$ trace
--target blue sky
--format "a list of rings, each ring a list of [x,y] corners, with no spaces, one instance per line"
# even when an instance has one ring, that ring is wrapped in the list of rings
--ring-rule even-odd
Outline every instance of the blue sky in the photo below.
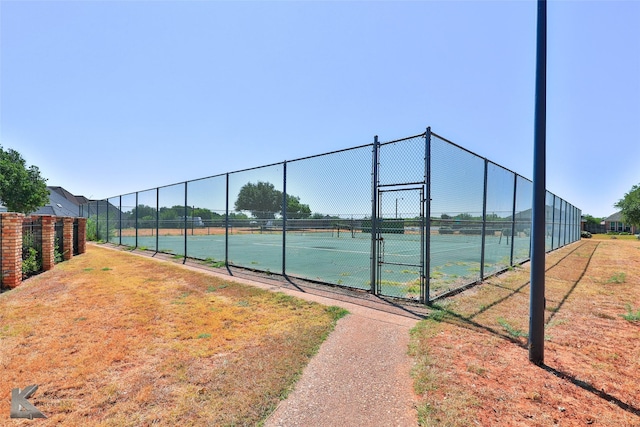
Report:
[[[370,143],[376,134],[384,141],[421,133],[428,125],[441,136],[531,179],[532,175],[536,3],[532,1],[312,2],[112,1],[0,1],[0,145],[20,151],[28,164],[37,165],[50,185],[59,185],[78,195],[101,198]],[[640,1],[548,1],[547,188],[593,216],[607,216],[615,211],[613,206],[640,178]]]

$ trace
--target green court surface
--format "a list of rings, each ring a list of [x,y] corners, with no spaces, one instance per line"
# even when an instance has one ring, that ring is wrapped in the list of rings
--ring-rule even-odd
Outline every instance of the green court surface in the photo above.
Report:
[[[372,241],[369,233],[361,233],[310,230],[286,232],[286,249],[283,254],[283,236],[281,231],[228,234],[228,261],[230,265],[307,279],[364,290],[370,290]],[[507,268],[511,263],[511,239],[493,235],[485,236],[484,265],[481,261],[482,238],[478,235],[467,235],[453,234],[447,235],[431,234],[428,247],[430,270],[430,298],[480,279],[482,265],[484,276]],[[378,289],[380,294],[399,298],[416,299],[420,297],[420,278],[421,264],[425,265],[420,234],[383,234],[378,249]],[[159,237],[152,236],[138,237],[138,248],[146,249],[204,260],[225,261],[225,235],[187,235],[185,252],[185,239],[183,235],[163,235],[161,230]],[[525,261],[529,256],[529,237],[516,237],[513,241],[513,263]],[[121,237],[123,245],[135,246],[135,237]],[[111,237],[110,242],[119,243],[119,237]]]

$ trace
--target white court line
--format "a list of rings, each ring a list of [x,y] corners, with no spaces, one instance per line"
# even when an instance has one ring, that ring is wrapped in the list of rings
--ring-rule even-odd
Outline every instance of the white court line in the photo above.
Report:
[[[334,252],[351,253],[364,254],[368,255],[370,251],[360,251],[346,250],[334,249],[324,248],[310,247],[290,245],[287,245],[288,248],[308,249],[311,250],[320,250]],[[265,246],[278,247],[282,248],[282,245],[273,244],[267,243],[252,243],[255,245]]]
[[[317,250],[333,252],[346,253],[361,254],[370,255],[370,251],[358,251],[337,249],[321,248],[315,247],[311,247],[292,245],[287,245],[288,248],[292,248],[312,250]],[[415,251],[414,254],[409,255],[394,253],[385,252],[385,257],[400,257],[411,258],[416,256]],[[255,245],[266,246],[277,247],[281,248],[281,245],[266,243],[252,243]]]

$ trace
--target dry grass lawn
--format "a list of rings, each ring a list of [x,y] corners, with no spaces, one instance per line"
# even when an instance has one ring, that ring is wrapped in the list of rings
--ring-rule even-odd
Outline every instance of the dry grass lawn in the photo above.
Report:
[[[416,357],[415,388],[422,397],[419,413],[421,424],[427,426],[585,426],[640,426],[640,243],[637,239],[629,240],[604,238],[583,240],[547,255],[546,293],[545,364],[539,367],[528,361],[527,337],[529,316],[529,267],[525,266],[491,279],[485,283],[437,304],[438,310],[412,331],[411,353]]]
[[[49,417],[37,425],[154,426],[257,425],[286,396],[296,378],[344,311],[249,287],[141,257],[90,245],[86,254],[56,266],[54,270],[29,279],[17,289],[0,295],[0,397],[0,425],[32,425],[35,421],[9,419],[11,389],[36,384],[40,387],[30,401]]]

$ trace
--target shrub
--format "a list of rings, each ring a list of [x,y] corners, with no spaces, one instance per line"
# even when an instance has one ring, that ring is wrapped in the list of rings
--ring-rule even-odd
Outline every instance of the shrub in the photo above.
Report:
[[[100,218],[98,222],[93,218],[88,218],[86,228],[86,239],[89,241],[107,241],[108,237],[113,237],[114,233],[113,229],[108,230],[107,225],[106,219]],[[109,236],[107,234],[107,229],[109,232]]]
[[[592,234],[590,232],[586,231],[581,231],[581,238],[591,238],[592,236]]]
[[[439,229],[439,234],[453,234],[454,230],[449,226],[441,226]]]
[[[38,252],[35,248],[31,247],[23,248],[22,274],[24,278],[37,273],[41,270],[42,267],[39,259]]]

